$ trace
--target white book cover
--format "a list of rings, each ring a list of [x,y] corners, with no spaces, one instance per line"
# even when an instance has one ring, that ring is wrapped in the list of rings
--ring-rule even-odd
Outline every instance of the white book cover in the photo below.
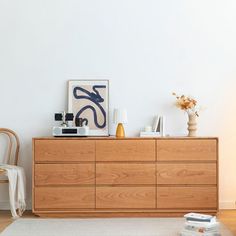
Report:
[[[165,136],[165,116],[161,116],[160,119],[160,130],[161,136]]]
[[[189,214],[185,214],[184,217],[186,218],[190,218],[198,220],[209,220],[213,218],[215,216],[205,214],[193,213],[187,213]]]
[[[156,115],[153,120],[153,125],[152,130],[153,128],[153,132],[156,132],[157,130],[160,118],[158,115]]]
[[[192,229],[197,229],[202,228],[206,230],[206,231],[209,230],[218,229],[219,227],[219,223],[217,222],[212,223],[204,222],[186,222],[185,224],[185,228]]]

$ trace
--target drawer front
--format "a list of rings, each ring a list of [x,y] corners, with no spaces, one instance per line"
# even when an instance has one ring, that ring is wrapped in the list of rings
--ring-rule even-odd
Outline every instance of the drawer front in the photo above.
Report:
[[[157,191],[157,208],[160,209],[216,209],[217,207],[217,191],[216,187],[159,187]]]
[[[155,141],[153,140],[108,140],[104,141],[100,140],[101,141],[96,141],[96,160],[99,161],[155,161]]]
[[[155,208],[156,206],[156,192],[155,187],[97,187],[96,190],[96,208],[111,209],[126,209],[151,208]]]
[[[37,164],[36,163],[34,173],[35,171],[35,184],[36,186],[43,185],[45,186],[50,185],[68,185],[89,184],[95,184],[95,164]]]
[[[200,160],[205,160],[216,161],[217,159],[217,140],[215,139],[203,139],[195,140],[188,139],[184,140],[158,140],[157,143],[157,160],[160,161],[176,161],[195,160],[193,161]]]
[[[159,163],[157,165],[157,184],[161,185],[162,184],[217,184],[216,167],[216,163],[208,163],[202,164],[204,163],[184,164],[177,163],[173,164]]]
[[[34,189],[35,193],[35,197],[34,202],[35,209],[76,209],[80,208],[84,209],[89,208],[95,208],[95,188],[93,187],[42,187],[38,187]]]
[[[97,163],[96,166],[96,183],[99,184],[152,184],[156,184],[155,169],[155,164],[133,164],[127,163],[129,164],[112,163],[114,164],[108,163]]]
[[[34,149],[35,155],[35,161],[38,162],[65,162],[86,161],[94,161],[95,159],[95,141],[91,140],[39,140],[35,140],[35,145]]]

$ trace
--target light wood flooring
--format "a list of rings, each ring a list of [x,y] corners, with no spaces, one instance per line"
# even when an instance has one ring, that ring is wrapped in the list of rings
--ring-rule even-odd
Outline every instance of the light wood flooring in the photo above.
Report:
[[[219,212],[217,216],[219,220],[223,223],[231,230],[234,235],[236,235],[236,210],[223,210]],[[1,233],[4,229],[5,228],[12,223],[11,216],[9,211],[0,211],[0,231]],[[26,212],[25,212],[23,217],[26,218],[34,218],[37,216],[35,216],[30,212],[32,211],[28,211]]]

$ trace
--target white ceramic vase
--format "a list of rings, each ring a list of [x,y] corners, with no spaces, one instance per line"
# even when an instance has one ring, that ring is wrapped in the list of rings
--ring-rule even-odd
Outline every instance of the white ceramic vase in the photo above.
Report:
[[[196,114],[188,114],[188,124],[187,122],[188,126],[188,136],[191,137],[195,137],[197,133],[197,123],[196,118],[197,118]]]

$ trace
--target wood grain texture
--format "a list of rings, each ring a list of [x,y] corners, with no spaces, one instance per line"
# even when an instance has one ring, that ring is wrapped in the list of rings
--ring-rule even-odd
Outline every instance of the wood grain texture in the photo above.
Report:
[[[35,191],[34,208],[35,209],[60,209],[89,208],[94,208],[95,206],[95,188],[93,187],[37,187],[33,190]]]
[[[170,187],[159,187],[157,191],[157,208],[162,209],[175,209],[216,209],[217,207],[217,191],[216,187],[176,187],[172,186]]]
[[[117,163],[97,163],[96,166],[96,184],[134,184],[132,185],[139,184],[155,184],[156,182],[155,168],[155,164],[149,164],[145,163],[139,164],[125,163],[127,164],[121,163],[123,164]]]
[[[115,208],[129,208],[127,209],[136,208],[155,208],[156,204],[156,192],[155,187],[96,187],[96,208]]]
[[[189,140],[158,140],[157,143],[157,160],[160,161],[200,161],[198,160],[205,161],[216,161],[217,155],[217,140],[215,139],[205,139],[203,140],[199,139],[193,140],[195,139],[191,139]]]
[[[72,140],[35,140],[35,161],[38,162],[66,162],[87,161],[94,161],[95,159],[95,141],[90,140],[76,140],[70,139]]]
[[[44,186],[53,185],[66,185],[91,184],[95,184],[95,164],[85,163],[83,164],[36,164],[35,167],[35,186],[44,185]]]
[[[96,141],[96,161],[154,161],[156,160],[155,153],[155,141],[153,140],[100,140]]]
[[[173,164],[165,163],[158,163],[156,167],[157,173],[157,184],[192,184],[190,185],[199,184],[205,185],[208,184],[217,184],[216,169],[216,163],[184,163],[186,164],[178,163]]]

